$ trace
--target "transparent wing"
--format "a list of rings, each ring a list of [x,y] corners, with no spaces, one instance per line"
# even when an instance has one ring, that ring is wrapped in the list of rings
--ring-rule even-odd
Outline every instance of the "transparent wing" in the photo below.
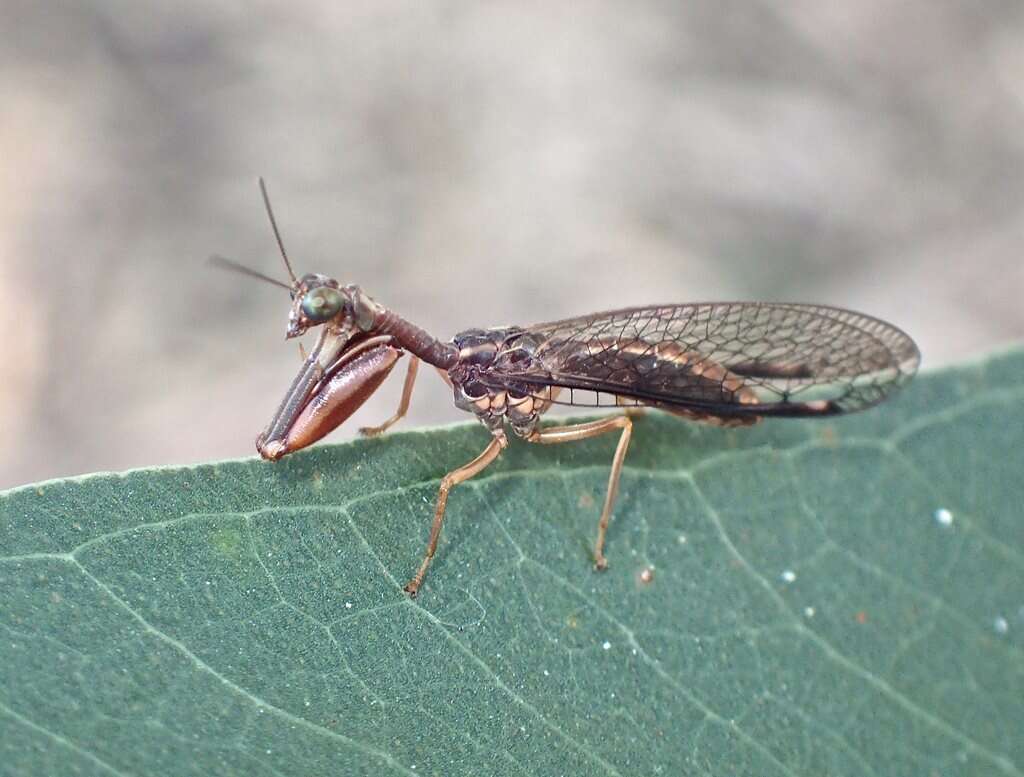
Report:
[[[530,326],[506,342],[492,368],[481,378],[489,387],[533,395],[553,403],[581,406],[641,404],[722,417],[822,415],[856,411],[878,403],[913,376],[921,359],[915,343],[897,327],[863,314],[833,307],[788,303],[731,302],[633,308]]]

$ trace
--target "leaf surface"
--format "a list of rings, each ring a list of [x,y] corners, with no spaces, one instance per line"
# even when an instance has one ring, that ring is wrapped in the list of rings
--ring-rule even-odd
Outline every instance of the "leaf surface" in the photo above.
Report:
[[[542,448],[515,441],[496,467],[453,491],[439,553],[418,599],[411,601],[400,590],[422,557],[439,478],[483,449],[487,434],[474,424],[309,450],[273,464],[251,459],[49,482],[0,494],[0,775],[194,775],[1024,775],[1024,353],[1008,353],[968,367],[921,376],[898,398],[865,414],[825,422],[783,421],[735,431],[701,427],[655,413],[637,422],[607,547],[609,571],[592,572],[590,553],[615,438]]]

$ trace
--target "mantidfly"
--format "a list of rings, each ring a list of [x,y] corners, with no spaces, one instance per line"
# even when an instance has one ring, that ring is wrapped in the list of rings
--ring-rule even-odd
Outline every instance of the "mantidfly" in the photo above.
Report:
[[[368,437],[381,434],[406,415],[420,360],[434,367],[453,390],[455,407],[475,414],[491,435],[480,455],[442,477],[425,555],[404,591],[415,597],[435,554],[450,490],[478,474],[495,461],[508,444],[507,430],[533,444],[569,443],[617,431],[619,435],[594,544],[595,568],[605,569],[604,542],[632,429],[631,416],[648,406],[688,419],[723,426],[745,426],[769,417],[822,417],[860,410],[876,404],[913,377],[921,359],[915,343],[902,330],[873,317],[834,307],[793,303],[741,302],[680,304],[621,309],[542,324],[465,330],[445,343],[374,301],[361,288],[318,274],[295,275],[281,239],[263,179],[259,179],[263,201],[290,280],[287,284],[218,256],[215,263],[286,288],[292,299],[286,338],[295,338],[318,326],[320,332],[274,416],[255,444],[260,455],[273,461],[316,442],[345,421],[375,392],[405,353],[410,356],[398,410],[380,425],[359,430]],[[618,414],[585,423],[541,428],[540,417],[554,405],[617,408]]]

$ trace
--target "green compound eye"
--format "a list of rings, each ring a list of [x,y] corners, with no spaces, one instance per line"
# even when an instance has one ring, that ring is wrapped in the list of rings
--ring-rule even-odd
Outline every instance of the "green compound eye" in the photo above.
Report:
[[[309,291],[303,298],[301,305],[302,312],[310,319],[319,322],[325,321],[335,316],[342,308],[344,301],[342,294],[338,290],[328,287],[321,287]]]

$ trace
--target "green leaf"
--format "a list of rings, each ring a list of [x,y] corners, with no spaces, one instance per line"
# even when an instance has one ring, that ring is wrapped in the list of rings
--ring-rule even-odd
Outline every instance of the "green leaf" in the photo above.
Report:
[[[898,398],[868,413],[826,422],[769,422],[753,429],[722,431],[655,414],[637,422],[608,543],[609,571],[592,572],[590,554],[615,436],[565,446],[532,446],[515,440],[497,466],[453,492],[440,551],[417,601],[400,590],[421,559],[440,476],[480,452],[488,437],[476,424],[314,449],[274,464],[250,460],[49,482],[0,494],[0,773],[8,775],[869,775],[1021,775],[1024,771],[1024,410],[1024,353],[1012,353],[961,369],[922,376]]]

